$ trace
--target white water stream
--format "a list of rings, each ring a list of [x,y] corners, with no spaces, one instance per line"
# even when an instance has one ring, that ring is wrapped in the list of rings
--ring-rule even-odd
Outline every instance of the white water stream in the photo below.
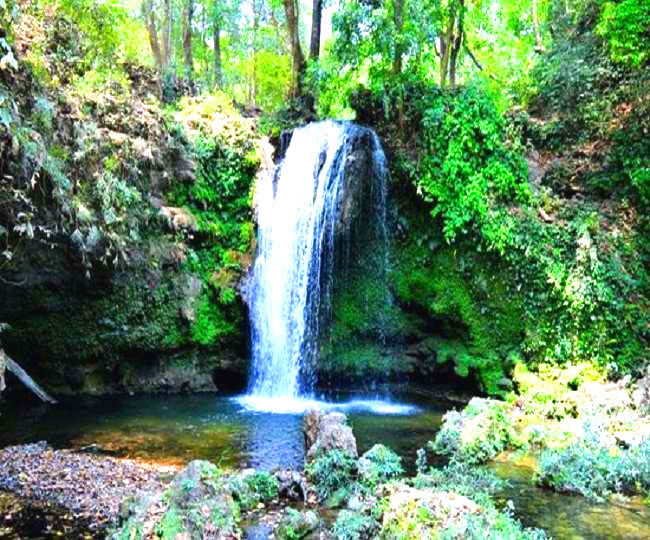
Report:
[[[335,233],[341,207],[347,167],[351,153],[355,150],[352,141],[368,129],[347,122],[325,121],[311,124],[295,130],[283,161],[274,173],[258,183],[256,195],[258,230],[258,250],[256,260],[245,291],[250,310],[252,338],[252,376],[248,394],[238,399],[247,408],[265,411],[297,413],[314,406],[328,407],[334,405],[316,401],[313,396],[313,367],[317,359],[321,301],[327,293],[331,278]],[[384,235],[386,230],[386,192],[387,170],[383,151],[376,134],[369,132],[373,201],[371,207]],[[406,411],[403,406],[380,400],[362,400],[354,404],[385,413]]]

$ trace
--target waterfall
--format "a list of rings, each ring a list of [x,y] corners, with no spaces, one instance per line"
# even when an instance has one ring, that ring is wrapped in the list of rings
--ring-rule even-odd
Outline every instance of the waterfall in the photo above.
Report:
[[[249,397],[271,400],[294,400],[311,396],[314,381],[313,367],[318,355],[319,328],[331,285],[335,238],[346,227],[346,190],[351,189],[350,164],[359,158],[359,141],[365,141],[367,160],[372,162],[364,179],[354,182],[371,181],[371,210],[385,236],[387,172],[383,151],[375,132],[348,122],[325,121],[311,124],[295,130],[283,160],[273,174],[258,182],[256,193],[258,232],[257,256],[244,291],[250,310],[252,346],[252,373],[249,390]]]

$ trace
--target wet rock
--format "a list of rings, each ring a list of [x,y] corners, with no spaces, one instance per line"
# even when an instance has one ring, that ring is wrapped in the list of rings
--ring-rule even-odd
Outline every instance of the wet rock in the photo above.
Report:
[[[183,208],[164,206],[162,206],[159,212],[160,216],[171,229],[175,231],[186,230],[194,233],[197,229],[197,222],[195,217],[187,209]]]
[[[326,414],[319,410],[310,410],[305,415],[303,421],[303,425],[305,440],[305,446],[307,449],[306,458],[308,462],[314,459],[318,453],[327,452],[331,450],[337,449],[347,453],[356,458],[358,454],[355,438],[351,428],[347,424],[347,419],[345,414],[335,412]]]
[[[64,379],[70,388],[75,391],[81,390],[84,386],[86,375],[84,371],[81,367],[77,366],[65,366],[63,373]]]
[[[189,322],[194,322],[196,317],[196,305],[203,288],[203,283],[199,277],[192,275],[186,275],[181,286],[181,298],[180,313],[185,320]]]
[[[320,520],[318,516],[315,512],[310,510],[301,512],[288,507],[286,513],[278,527],[275,531],[276,538],[280,540],[300,540],[306,537],[320,527]]]
[[[303,501],[305,500],[308,492],[307,486],[307,482],[303,474],[297,471],[290,469],[285,469],[283,470],[276,471],[275,476],[278,482],[278,493],[280,497],[292,500]]]

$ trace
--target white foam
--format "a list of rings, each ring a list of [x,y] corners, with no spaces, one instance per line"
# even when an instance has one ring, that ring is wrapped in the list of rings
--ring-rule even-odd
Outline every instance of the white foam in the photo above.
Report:
[[[355,399],[345,402],[337,403],[308,398],[296,398],[266,397],[254,395],[242,395],[232,399],[241,405],[246,411],[280,414],[301,414],[311,409],[316,409],[340,411],[366,411],[380,415],[409,415],[418,412],[419,408],[413,405],[399,403],[378,399]]]

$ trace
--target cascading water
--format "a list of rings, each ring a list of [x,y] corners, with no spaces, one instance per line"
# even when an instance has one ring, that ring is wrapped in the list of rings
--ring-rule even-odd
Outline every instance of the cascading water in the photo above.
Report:
[[[377,223],[387,250],[386,214],[387,170],[384,154],[378,139],[373,131],[348,122],[325,121],[311,124],[295,130],[283,161],[275,172],[258,182],[256,196],[258,231],[258,253],[244,293],[250,308],[252,342],[252,375],[248,395],[243,400],[248,405],[267,410],[288,410],[298,401],[304,409],[313,391],[313,367],[318,351],[319,327],[329,293],[337,232],[346,227],[346,191],[351,183],[349,169],[358,156],[359,141],[366,141],[366,159],[372,162],[366,173],[365,183],[370,182],[370,221]]]

